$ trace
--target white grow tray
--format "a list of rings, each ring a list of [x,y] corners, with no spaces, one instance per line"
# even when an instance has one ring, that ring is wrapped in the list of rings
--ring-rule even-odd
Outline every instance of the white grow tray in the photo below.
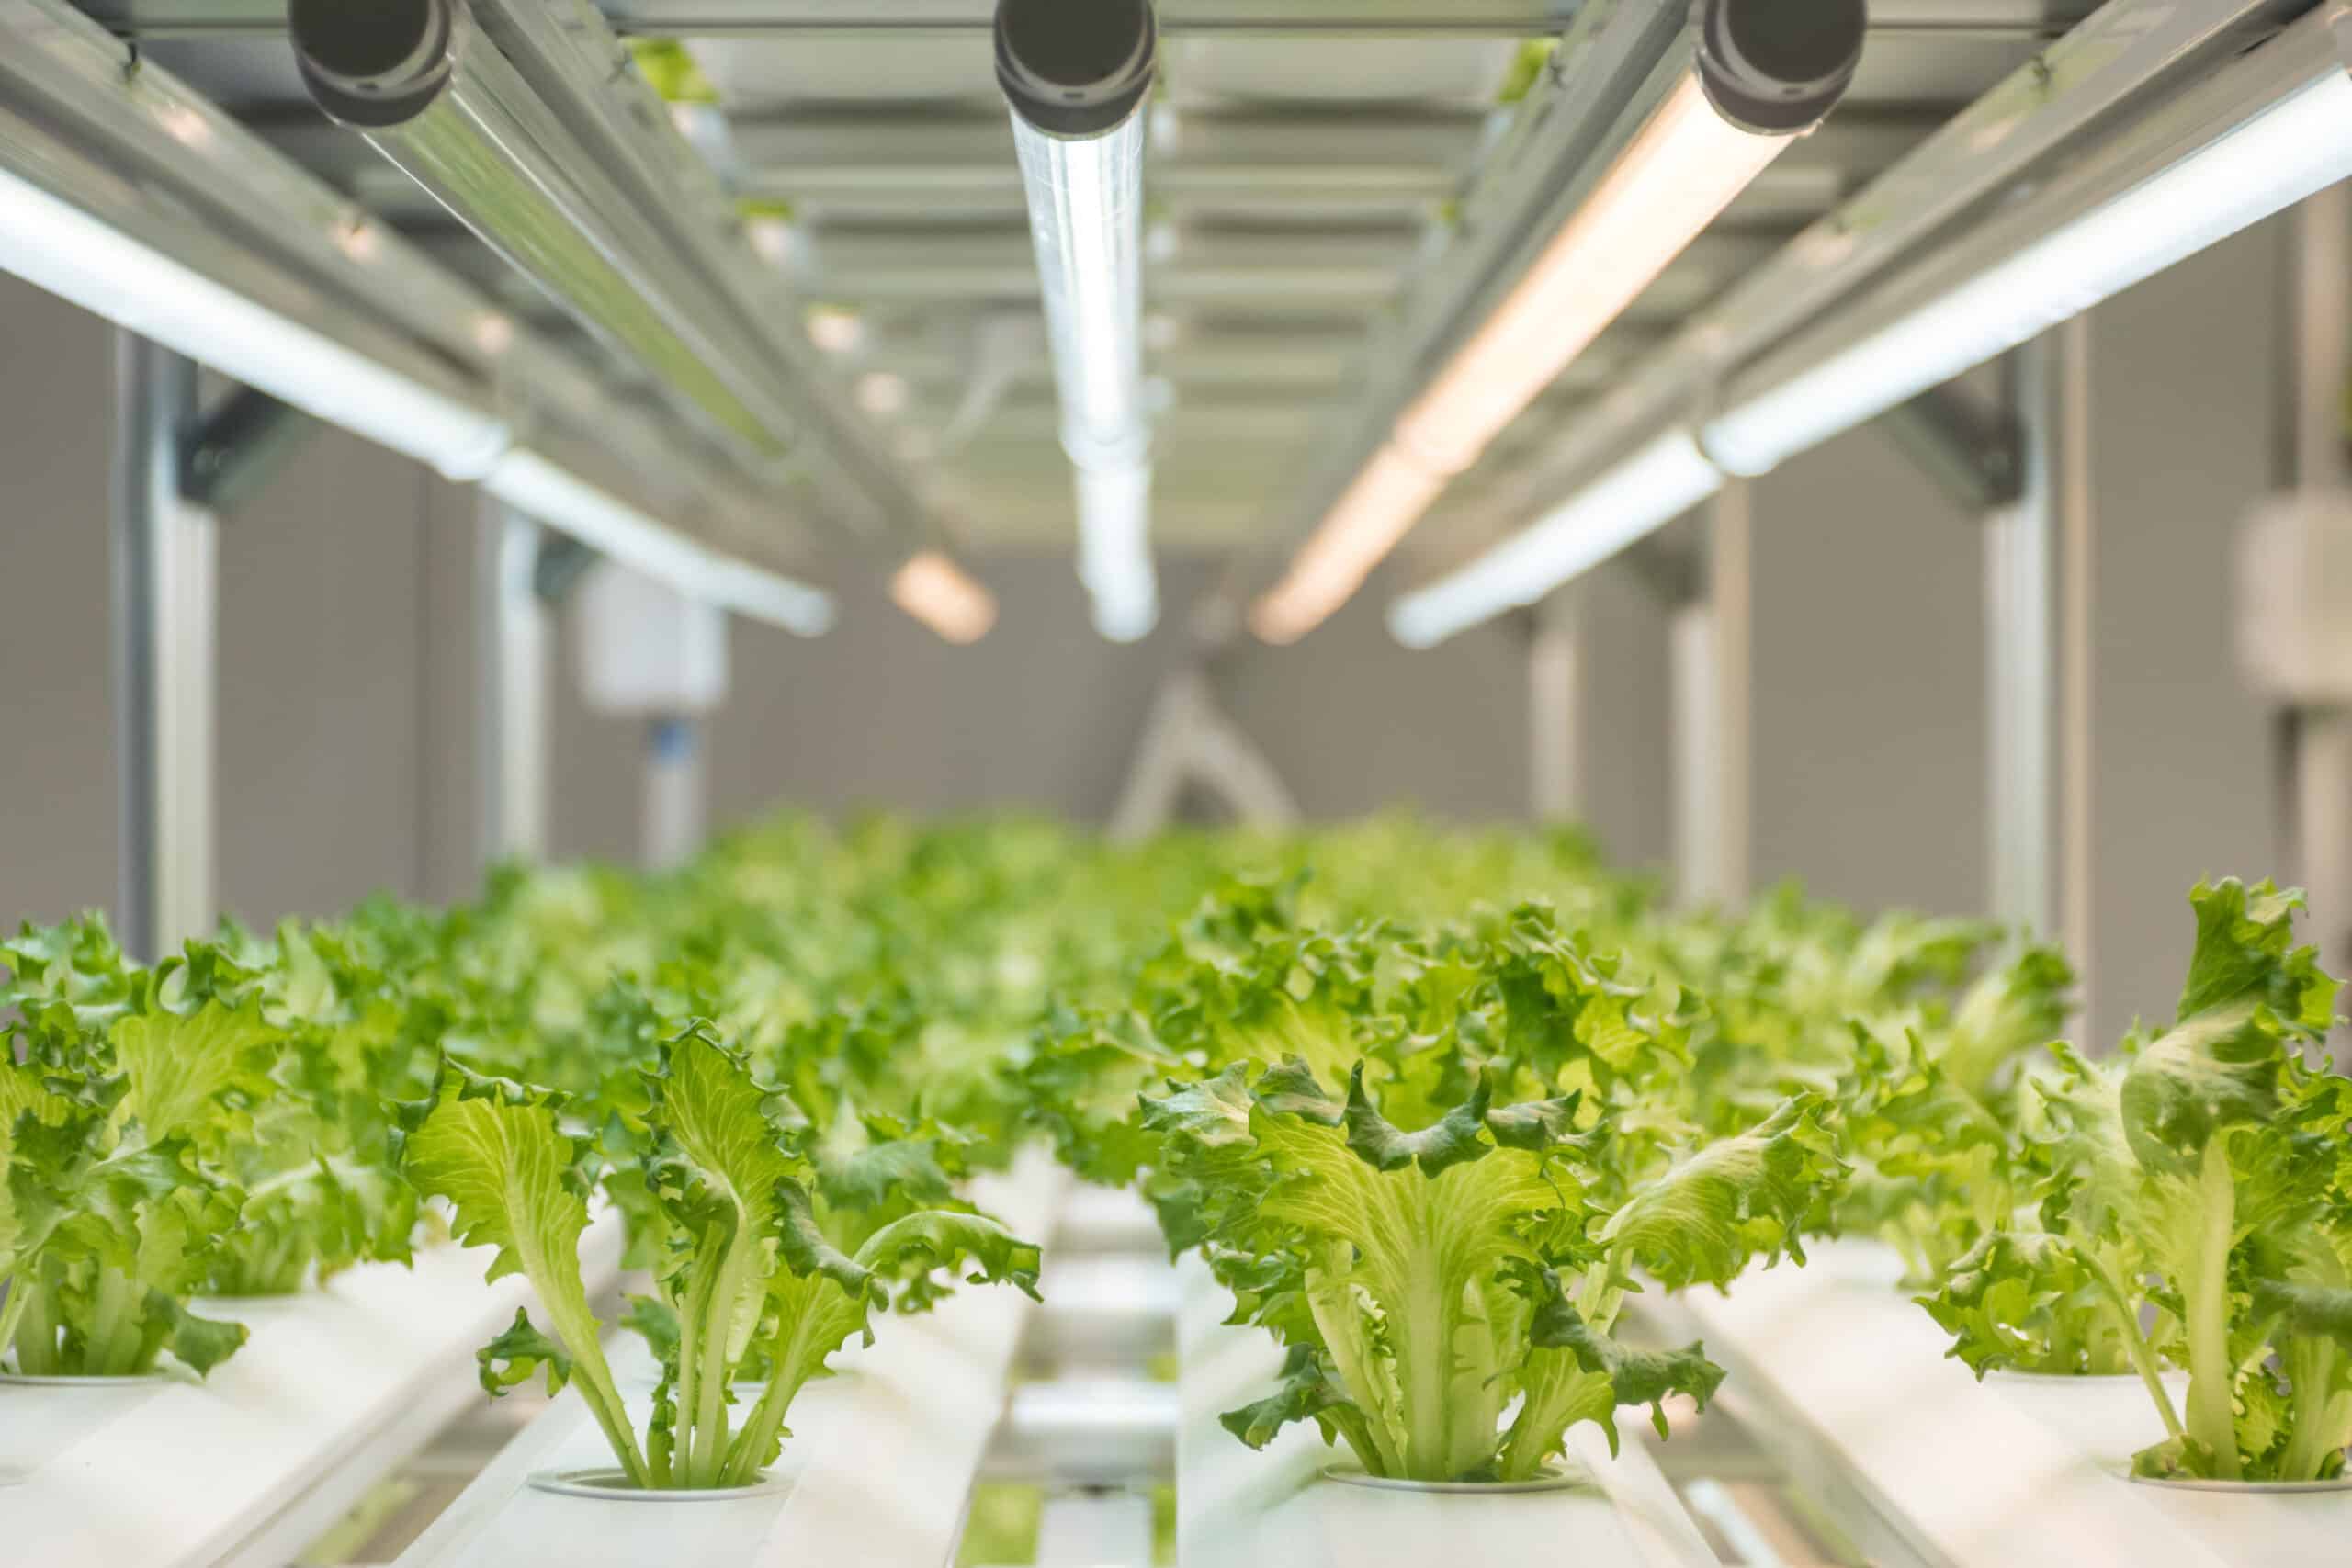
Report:
[[[201,1382],[187,1377],[124,1381],[119,1387],[0,1383],[0,1467],[21,1477],[0,1491],[0,1561],[42,1568],[279,1568],[481,1394],[474,1352],[504,1328],[531,1295],[519,1277],[483,1284],[489,1254],[445,1245],[419,1251],[413,1268],[379,1263],[349,1269],[318,1290],[285,1298],[197,1303],[200,1313],[247,1324],[250,1340]],[[609,1289],[618,1275],[621,1230],[616,1214],[600,1219],[583,1238],[582,1261],[592,1292]]]
[[[1804,1428],[1799,1447],[1818,1443],[1918,1555],[1959,1568],[2286,1568],[2352,1561],[2352,1490],[2219,1494],[2129,1482],[2117,1456],[2161,1436],[2161,1423],[2143,1393],[2098,1379],[2075,1391],[1991,1379],[1983,1383],[1946,1352],[1950,1339],[1895,1282],[1892,1254],[1868,1242],[1821,1244],[1810,1267],[1750,1271],[1724,1296],[1693,1292],[1681,1300],[1713,1358],[1730,1371],[1724,1398],[1759,1410],[1768,1427]]]
[[[942,1568],[959,1533],[972,1480],[1002,1408],[1013,1352],[1035,1305],[1012,1286],[964,1287],[935,1310],[917,1317],[876,1316],[874,1346],[852,1345],[832,1359],[841,1375],[811,1382],[793,1402],[783,1452],[763,1490],[721,1498],[673,1494],[616,1500],[551,1493],[532,1484],[533,1476],[613,1467],[609,1448],[575,1392],[569,1390],[516,1438],[398,1561],[398,1568],[636,1568],[657,1562],[711,1568],[854,1563],[863,1568]],[[1010,1176],[974,1181],[970,1198],[1024,1237],[1046,1235],[1068,1179],[1047,1157],[1025,1155]],[[617,1371],[639,1429],[647,1411],[647,1361],[634,1336],[616,1336]]]
[[[1311,1422],[1291,1425],[1263,1450],[1251,1450],[1219,1426],[1218,1415],[1266,1393],[1280,1369],[1281,1350],[1263,1329],[1226,1325],[1235,1303],[1197,1258],[1182,1261],[1178,1500],[1179,1555],[1182,1568],[1384,1568],[1476,1562],[1479,1568],[1715,1568],[1717,1560],[1636,1434],[1639,1417],[1622,1420],[1623,1453],[1612,1460],[1602,1434],[1589,1423],[1569,1433],[1569,1461],[1582,1483],[1566,1490],[1484,1495],[1378,1490],[1320,1479],[1325,1468],[1346,1460],[1345,1451],[1325,1446]]]

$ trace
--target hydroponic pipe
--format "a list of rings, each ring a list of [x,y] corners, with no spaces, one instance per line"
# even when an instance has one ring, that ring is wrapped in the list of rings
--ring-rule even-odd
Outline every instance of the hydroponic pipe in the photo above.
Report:
[[[1119,642],[1141,637],[1158,619],[1156,581],[1149,548],[1150,430],[1143,381],[1141,265],[1145,107],[1156,69],[1157,28],[1149,0],[999,0],[994,34],[999,80],[1012,112],[1061,412],[1063,446],[1076,469],[1080,528],[1080,568],[1101,634]]]

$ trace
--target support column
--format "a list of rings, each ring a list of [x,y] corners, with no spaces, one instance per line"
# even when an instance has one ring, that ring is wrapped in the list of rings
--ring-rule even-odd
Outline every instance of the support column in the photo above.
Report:
[[[1706,591],[1676,609],[1669,626],[1671,705],[1672,843],[1679,900],[1685,907],[1739,904],[1747,898],[1751,874],[1751,709],[1752,493],[1747,482],[1735,480],[1725,485],[1712,506]]]
[[[535,863],[546,858],[548,836],[548,686],[555,638],[551,614],[537,587],[544,533],[537,524],[485,497],[477,535],[478,682],[476,746],[481,851],[485,865],[509,860]]]
[[[218,532],[214,516],[182,495],[183,456],[198,416],[197,366],[127,332],[117,336],[116,472],[112,511],[112,655],[118,746],[119,867],[115,917],[121,945],[134,956],[152,962],[216,926],[214,783]]]
[[[647,724],[641,851],[647,869],[664,870],[682,864],[700,851],[706,835],[707,789],[701,725],[688,716],[653,718]]]
[[[1577,587],[1571,586],[1553,595],[1535,610],[1535,632],[1529,651],[1530,808],[1538,824],[1576,823],[1582,814],[1578,756],[1580,649]]]
[[[2095,538],[2088,458],[2088,320],[2080,316],[2015,352],[2007,373],[2021,439],[2020,495],[1987,516],[1984,529],[1988,727],[1988,908],[2020,935],[2058,939],[2086,977],[2091,958],[2093,559]]]
[[[2048,933],[2053,921],[2051,804],[2053,780],[2052,718],[2054,704],[2055,536],[2053,393],[2056,353],[2047,334],[2017,350],[2008,366],[2010,400],[2019,417],[2023,438],[2022,495],[1988,515],[1984,525],[1987,718],[1987,903],[1993,917],[2026,934]]]

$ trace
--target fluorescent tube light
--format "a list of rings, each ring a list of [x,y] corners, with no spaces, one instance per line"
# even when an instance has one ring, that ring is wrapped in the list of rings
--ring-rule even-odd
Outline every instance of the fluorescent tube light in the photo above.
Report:
[[[1158,620],[1159,604],[1148,539],[1148,493],[1152,477],[1149,468],[1127,468],[1099,472],[1078,469],[1080,516],[1080,576],[1091,599],[1094,626],[1106,640],[1132,643],[1147,637]]]
[[[1724,480],[1688,431],[1675,430],[1660,437],[1542,519],[1458,570],[1398,601],[1389,608],[1388,626],[1395,638],[1409,647],[1426,649],[1510,608],[1528,605],[1717,492]]]
[[[317,417],[435,468],[454,480],[478,479],[510,443],[510,432],[503,419],[426,387],[315,329],[270,310],[16,175],[0,169],[0,267],[99,316]]]
[[[1756,133],[1731,123],[1713,107],[1695,70],[1682,79],[1567,222],[1564,223],[1524,278],[1396,423],[1396,443],[1433,472],[1451,477],[1471,467],[1495,437],[1555,379],[1790,143],[1790,136]]]
[[[1696,68],[1673,87],[1512,292],[1396,421],[1391,440],[1301,549],[1286,576],[1253,610],[1252,625],[1272,641],[1287,642],[1303,636],[1340,606],[1421,517],[1448,481],[1476,462],[1494,438],[1558,377],[1787,146],[1792,136],[1744,129],[1717,108]]]
[[[891,580],[890,592],[893,602],[948,642],[967,645],[983,637],[994,624],[996,610],[993,597],[945,555],[935,550],[923,552],[909,558]]]
[[[1283,581],[1251,606],[1251,630],[1264,642],[1284,646],[1304,637],[1348,599],[1434,500],[1445,482],[1392,446],[1385,446],[1363,469],[1329,515],[1323,529],[1294,562]]]
[[[1142,271],[1143,168],[1147,118],[1142,109],[1156,72],[1157,28],[1148,0],[1000,0],[994,27],[998,75],[1012,113],[1060,406],[1063,446],[1076,471],[1080,515],[1080,574],[1091,597],[1095,627],[1106,638],[1125,643],[1148,634],[1158,615],[1158,596],[1148,545],[1151,434],[1142,374]]]
[[[1958,376],[2186,257],[2352,175],[2352,78],[2334,69],[2112,201],[2063,226],[1921,309],[1708,423],[1702,436],[1707,452],[1728,472],[1752,476]]]
[[[834,602],[825,591],[709,551],[532,451],[517,449],[500,458],[481,482],[484,490],[521,513],[582,540],[610,558],[661,581],[684,595],[808,637],[823,635],[835,620]]]

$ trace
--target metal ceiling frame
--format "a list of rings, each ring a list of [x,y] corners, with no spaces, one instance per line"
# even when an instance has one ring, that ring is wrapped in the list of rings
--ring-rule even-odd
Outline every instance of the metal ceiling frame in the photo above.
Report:
[[[661,522],[667,533],[642,540],[641,560],[710,570],[732,582],[796,567],[802,542],[770,501],[732,479],[695,434],[657,410],[615,398],[589,366],[557,349],[260,141],[232,118],[61,0],[19,0],[0,20],[0,172],[305,334],[498,432],[506,455],[529,457],[542,471]],[[482,451],[482,472],[503,454]]]
[[[2169,102],[2231,91],[2210,84],[2222,62],[2262,61],[2247,52],[2321,6],[2305,0],[2113,0],[2062,40],[1954,118],[1895,167],[1792,243],[1653,354],[1609,397],[1553,437],[1549,457],[1508,480],[1496,511],[1524,523],[1541,517],[1656,434],[1787,378],[1947,286],[2057,213],[2080,212],[2172,151],[2164,103],[2143,115],[2151,95],[2178,87]]]
[[[1514,37],[1556,34],[1571,23],[1588,0],[1162,0],[1161,26],[1172,34],[1241,34]],[[993,17],[993,0],[892,0],[888,12],[878,15],[876,0],[597,0],[607,21],[617,32],[671,37],[782,37],[825,33],[961,33],[988,28]],[[1874,30],[2054,37],[2095,8],[2096,0],[1874,0]],[[93,0],[87,9],[119,32],[156,37],[282,31],[284,0]]]

